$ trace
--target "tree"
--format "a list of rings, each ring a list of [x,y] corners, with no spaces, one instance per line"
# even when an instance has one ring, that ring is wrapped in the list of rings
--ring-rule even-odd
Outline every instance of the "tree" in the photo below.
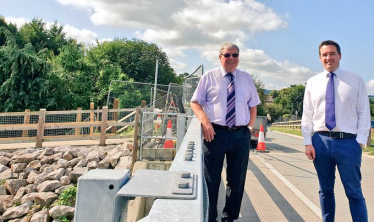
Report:
[[[50,109],[61,110],[68,110],[75,109],[78,107],[89,108],[89,104],[92,98],[92,90],[93,86],[92,73],[94,70],[92,65],[86,61],[84,49],[82,45],[70,44],[71,45],[63,46],[60,50],[60,55],[52,59],[51,62],[53,69],[49,76],[49,93],[53,100],[53,107]]]
[[[273,97],[274,99],[274,103],[280,105],[283,109],[288,110],[288,114],[292,115],[296,113],[297,110],[299,116],[302,115],[303,100],[305,88],[305,86],[301,85],[291,85],[290,87],[279,90],[278,93],[274,92],[272,92]]]
[[[374,98],[369,98],[370,107],[370,111],[372,120],[374,120]]]
[[[266,116],[265,103],[264,104],[266,96],[264,89],[264,83],[259,79],[255,76],[252,76],[256,88],[260,99],[262,103],[257,106],[257,116]]]
[[[92,61],[98,62],[102,64],[112,64],[119,65],[124,73],[130,78],[137,82],[142,82],[153,83],[154,81],[156,59],[158,59],[158,84],[168,84],[172,82],[181,84],[181,78],[178,79],[174,71],[170,66],[167,56],[157,45],[144,42],[140,40],[115,39],[114,41],[108,42],[100,43],[88,52],[88,58]]]
[[[281,105],[277,104],[269,104],[265,106],[266,113],[268,113],[269,114],[271,118],[271,122],[272,122],[276,121],[279,117],[288,112],[286,111],[288,110],[283,109]]]
[[[133,40],[121,39],[115,39],[114,41],[108,42],[98,43],[98,45],[88,50],[87,55],[88,61],[95,66],[95,76],[93,76],[94,85],[93,92],[94,100],[101,104],[106,104],[106,95],[108,95],[110,84],[112,80],[118,80],[139,82],[148,83],[153,83],[155,74],[156,59],[158,59],[158,84],[168,84],[172,82],[181,84],[183,80],[181,77],[177,77],[172,68],[171,68],[166,55],[157,45],[134,39]],[[132,106],[134,107],[139,105],[139,100],[135,101],[135,98],[145,99],[140,97],[136,91],[140,91],[137,89],[133,89],[129,86],[122,94],[126,95],[120,98],[133,98],[131,101]],[[131,106],[130,105],[127,101],[127,106]],[[111,86],[116,88],[116,85]]]
[[[37,53],[32,45],[28,43],[23,48],[19,48],[16,39],[12,33],[3,27],[0,28],[0,29],[6,40],[5,45],[0,48],[0,110],[5,112],[18,111],[22,111],[26,109],[37,110],[42,107],[46,107],[49,103],[48,99],[45,95],[47,91],[46,77],[50,67],[46,60],[46,54],[44,50]]]

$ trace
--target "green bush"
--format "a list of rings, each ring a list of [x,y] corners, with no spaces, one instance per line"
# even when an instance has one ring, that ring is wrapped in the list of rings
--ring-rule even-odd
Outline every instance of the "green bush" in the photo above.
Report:
[[[77,191],[77,187],[75,186],[71,186],[63,191],[63,192],[59,197],[57,203],[57,205],[62,205],[69,206],[73,207],[75,204],[76,197]]]

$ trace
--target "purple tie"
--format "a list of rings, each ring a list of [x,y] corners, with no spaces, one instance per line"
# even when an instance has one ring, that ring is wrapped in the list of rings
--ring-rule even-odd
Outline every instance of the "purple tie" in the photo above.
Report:
[[[328,73],[329,79],[327,86],[326,93],[326,100],[325,119],[325,124],[327,128],[331,131],[336,125],[335,114],[334,92],[334,83],[333,79],[334,73]]]
[[[234,75],[231,73],[227,73],[228,79],[229,77],[230,82],[227,89],[227,106],[226,121],[226,125],[230,128],[234,126],[235,124],[236,117],[235,114],[235,92]]]

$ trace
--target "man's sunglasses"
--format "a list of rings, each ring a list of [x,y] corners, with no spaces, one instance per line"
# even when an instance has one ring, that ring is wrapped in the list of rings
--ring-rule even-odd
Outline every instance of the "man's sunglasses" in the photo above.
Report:
[[[240,55],[237,53],[231,54],[227,53],[228,54],[220,54],[222,55],[226,58],[228,58],[232,55],[232,57],[236,58],[237,57]]]

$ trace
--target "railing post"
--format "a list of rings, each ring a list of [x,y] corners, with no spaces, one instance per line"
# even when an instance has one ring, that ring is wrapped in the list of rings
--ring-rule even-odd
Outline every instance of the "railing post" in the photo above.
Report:
[[[82,113],[77,113],[76,117],[76,121],[77,123],[82,121]],[[80,135],[81,128],[75,128],[75,135]],[[80,111],[83,109],[80,107],[78,107],[77,110]]]
[[[176,149],[177,153],[180,147],[184,137],[186,133],[186,114],[179,114],[177,117],[177,140]]]
[[[134,128],[133,148],[132,153],[132,164],[131,168],[132,170],[134,165],[137,160],[137,156],[138,142],[139,126],[140,108],[141,107],[136,107],[135,119]]]
[[[372,131],[370,127],[369,134],[367,142],[366,147],[370,147],[371,145],[371,131]]]
[[[36,144],[35,148],[42,148],[42,144],[44,132],[45,117],[46,113],[46,109],[40,109],[38,121],[38,125],[36,139]]]
[[[92,101],[90,104],[90,111],[91,109],[90,118],[90,123],[92,124],[94,121],[94,104]],[[93,135],[93,127],[91,124],[90,129],[90,137],[94,136]]]
[[[25,109],[24,120],[24,124],[29,124],[30,122],[30,115],[27,113],[30,113],[30,109]],[[23,137],[28,137],[28,130],[23,130],[22,138]]]
[[[105,105],[102,109],[102,114],[100,130],[101,134],[100,135],[100,145],[103,146],[105,145],[106,135],[107,122],[108,112],[108,107],[106,106]]]
[[[141,108],[145,108],[146,106],[146,102],[147,101],[143,100],[141,102]]]
[[[118,109],[119,107],[119,100],[117,99],[114,100],[113,109]],[[112,120],[116,123],[118,119],[118,112],[113,112],[113,116]],[[117,127],[116,126],[112,126],[111,131],[111,133],[116,134]]]

